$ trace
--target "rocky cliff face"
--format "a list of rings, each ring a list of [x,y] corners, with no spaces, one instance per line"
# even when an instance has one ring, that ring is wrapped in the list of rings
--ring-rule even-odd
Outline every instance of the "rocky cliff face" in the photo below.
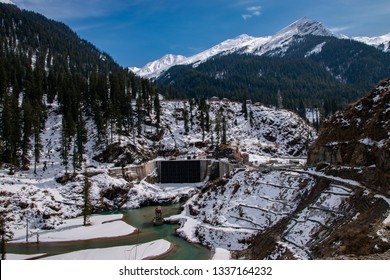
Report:
[[[308,164],[314,166],[320,166],[320,163],[328,163],[327,173],[337,173],[337,175],[360,181],[381,192],[387,195],[390,193],[390,160],[390,79],[384,80],[366,96],[348,107],[345,111],[337,113],[324,123],[320,131],[320,134],[315,143],[311,146],[308,157]]]

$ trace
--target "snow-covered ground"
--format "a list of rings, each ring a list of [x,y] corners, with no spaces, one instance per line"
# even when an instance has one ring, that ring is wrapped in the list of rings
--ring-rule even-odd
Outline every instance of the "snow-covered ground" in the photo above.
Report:
[[[41,258],[47,260],[140,260],[154,258],[169,252],[171,247],[171,243],[163,239],[159,239],[151,242],[136,245],[112,247],[108,248],[94,249],[82,250],[50,257]]]
[[[159,239],[151,242],[141,244],[126,246],[121,246],[106,248],[93,249],[83,250],[62,254],[57,255],[49,257],[44,257],[40,259],[47,260],[138,260],[154,258],[161,255],[168,253],[171,248],[171,243],[163,239]],[[21,260],[40,256],[43,254],[35,255],[29,255],[7,254],[7,260]]]
[[[6,259],[9,260],[25,260],[41,256],[45,254],[23,255],[25,254],[23,254],[6,254]]]
[[[215,248],[215,252],[212,258],[212,260],[227,260],[231,259],[230,251],[229,251],[225,249],[219,248]]]
[[[279,243],[289,248],[294,253],[296,257],[305,259],[310,258],[309,248],[314,242],[318,242],[334,229],[331,228],[335,221],[347,217],[346,209],[348,205],[348,200],[353,193],[351,190],[342,186],[335,185],[331,185],[321,193],[314,202],[299,213],[297,217],[290,222],[287,229],[282,236],[283,241]],[[314,238],[314,236],[320,232],[320,238]],[[275,254],[272,258],[276,258]]]
[[[134,233],[136,229],[130,225],[122,221],[123,215],[121,214],[114,215],[95,215],[90,217],[90,225],[86,226],[83,226],[83,218],[81,217],[73,219],[66,219],[63,224],[53,230],[34,230],[29,235],[29,241],[35,242],[39,237],[39,242],[57,242],[103,238],[108,238],[128,235]],[[26,233],[25,229],[14,231],[14,238],[12,242],[26,242]]]

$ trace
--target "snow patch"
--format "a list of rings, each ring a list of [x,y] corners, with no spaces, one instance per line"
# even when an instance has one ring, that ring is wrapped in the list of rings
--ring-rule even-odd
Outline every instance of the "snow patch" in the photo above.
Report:
[[[142,260],[156,257],[164,254],[168,252],[171,247],[171,243],[163,239],[156,240],[146,243],[128,246],[122,246],[106,248],[98,249],[94,249],[82,250],[64,254],[56,255],[51,257],[43,258],[41,259],[50,260]]]
[[[327,43],[326,42],[322,42],[324,43],[319,44],[316,46],[310,51],[306,53],[304,57],[306,58],[311,56],[314,55],[319,54],[322,50],[323,46]]]
[[[372,37],[353,37],[352,39],[375,47],[382,50],[382,51],[387,52],[390,50],[390,33],[380,36]]]
[[[65,220],[65,222],[55,230],[42,230],[38,231],[39,235],[39,242],[58,242],[80,240],[87,240],[91,239],[115,237],[128,235],[136,231],[136,229],[121,220],[123,216],[121,213],[116,215],[95,215],[90,217],[91,226],[83,226],[83,218],[81,217],[73,219]],[[15,236],[12,242],[25,242],[26,240],[25,228],[14,232]],[[36,232],[35,237],[31,235],[30,239],[36,239]]]
[[[215,248],[215,252],[212,258],[212,260],[227,260],[231,259],[230,251],[229,251],[225,249],[219,248]]]

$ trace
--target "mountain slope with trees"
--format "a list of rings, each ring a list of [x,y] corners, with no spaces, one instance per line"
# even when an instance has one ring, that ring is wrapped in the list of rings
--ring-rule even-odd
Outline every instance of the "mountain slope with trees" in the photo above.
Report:
[[[287,51],[284,51],[282,55],[276,55],[277,49],[260,56],[248,54],[233,54],[216,56],[199,65],[181,65],[173,66],[158,78],[157,83],[169,87],[171,96],[207,97],[215,96],[241,100],[248,98],[268,105],[284,107],[298,112],[303,107],[310,108],[317,107],[323,110],[324,115],[328,115],[342,108],[359,98],[379,80],[383,79],[390,71],[390,53],[383,52],[373,47],[351,40],[320,36],[306,35],[302,37],[297,36],[293,39]]]
[[[39,163],[41,155],[41,133],[45,128],[48,109],[54,103],[58,104],[57,113],[62,117],[62,153],[63,161],[66,166],[72,162],[75,168],[81,168],[86,141],[86,118],[91,119],[96,127],[98,137],[96,144],[108,145],[111,140],[108,135],[119,132],[127,134],[141,126],[144,114],[150,114],[154,100],[158,97],[154,87],[148,80],[139,78],[121,67],[108,55],[81,38],[65,25],[48,19],[36,13],[20,10],[15,5],[0,4],[0,108],[0,153],[2,162],[28,170],[30,163]],[[134,100],[137,104],[137,112],[133,112],[128,104]],[[140,117],[134,122],[133,117],[136,113]],[[29,152],[32,147],[33,155]]]

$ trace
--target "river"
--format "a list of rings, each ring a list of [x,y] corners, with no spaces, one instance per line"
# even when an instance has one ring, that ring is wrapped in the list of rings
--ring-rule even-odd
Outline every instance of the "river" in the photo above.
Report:
[[[7,244],[7,252],[14,254],[46,254],[53,255],[80,250],[130,245],[148,242],[158,239],[164,239],[170,242],[174,245],[174,249],[170,253],[157,259],[176,260],[195,260],[210,259],[211,255],[211,250],[197,244],[192,244],[175,235],[175,230],[179,225],[166,224],[159,226],[153,226],[152,222],[155,207],[150,206],[137,209],[125,210],[115,213],[123,213],[123,220],[127,223],[139,229],[139,234],[134,234],[130,236],[82,241],[58,242],[47,242],[23,244],[23,243],[12,244]],[[180,205],[176,204],[177,205],[162,206],[163,217],[167,217],[178,213]]]

